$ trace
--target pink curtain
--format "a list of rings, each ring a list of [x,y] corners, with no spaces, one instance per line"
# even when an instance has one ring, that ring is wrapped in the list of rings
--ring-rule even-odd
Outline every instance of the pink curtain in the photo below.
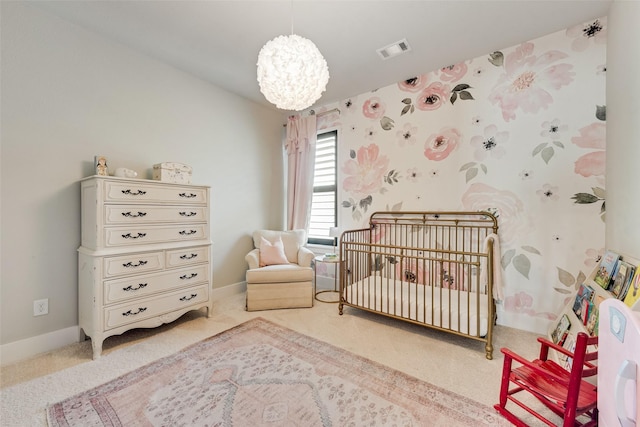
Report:
[[[300,229],[307,230],[309,224],[313,187],[316,140],[316,116],[307,116],[309,117],[290,116],[287,123],[287,128],[285,146],[287,152],[288,162],[287,197],[287,226],[289,230]]]

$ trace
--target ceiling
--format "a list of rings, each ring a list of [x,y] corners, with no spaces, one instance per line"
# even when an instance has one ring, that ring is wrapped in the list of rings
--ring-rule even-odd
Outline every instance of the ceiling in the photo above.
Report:
[[[256,79],[257,54],[266,41],[293,32],[313,41],[325,57],[329,67],[330,79],[326,91],[317,103],[321,105],[341,100],[464,60],[473,58],[585,22],[606,15],[612,0],[514,0],[486,1],[482,0],[364,1],[297,0],[293,1],[192,1],[188,0],[142,1],[109,0],[105,1],[63,1],[30,2],[45,10],[130,47],[243,97],[275,109],[261,94]],[[382,60],[375,50],[406,38],[412,50],[395,58]]]

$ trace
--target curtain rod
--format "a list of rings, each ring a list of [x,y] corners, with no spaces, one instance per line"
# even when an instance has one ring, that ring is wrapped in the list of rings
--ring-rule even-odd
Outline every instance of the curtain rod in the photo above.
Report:
[[[309,115],[315,115],[318,117],[337,112],[339,115],[341,112],[339,108],[333,108],[333,109],[322,112],[316,114],[314,110],[310,110]],[[286,127],[286,124],[283,124],[283,127]]]
[[[335,112],[336,112],[340,113],[340,109],[336,108],[332,108],[334,109],[329,110],[316,114],[314,110],[312,110],[310,111],[310,115],[322,116],[328,114]]]

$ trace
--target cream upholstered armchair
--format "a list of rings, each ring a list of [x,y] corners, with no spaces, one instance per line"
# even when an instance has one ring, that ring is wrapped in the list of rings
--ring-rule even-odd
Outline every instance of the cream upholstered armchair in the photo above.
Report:
[[[283,231],[259,230],[253,233],[254,248],[245,258],[250,267],[246,274],[247,289],[246,296],[246,305],[247,311],[273,309],[313,307],[313,271],[310,265],[315,255],[303,245],[306,243],[306,232],[302,230]]]

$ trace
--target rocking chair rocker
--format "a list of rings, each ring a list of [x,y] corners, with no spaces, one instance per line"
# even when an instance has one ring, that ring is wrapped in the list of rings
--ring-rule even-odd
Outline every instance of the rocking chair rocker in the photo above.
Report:
[[[499,403],[493,406],[497,411],[515,425],[524,427],[528,425],[506,408],[507,401],[512,402],[549,426],[557,426],[556,422],[551,421],[516,397],[516,393],[525,392],[529,393],[557,415],[563,418],[563,427],[586,426],[597,426],[597,387],[584,379],[597,375],[597,366],[590,362],[597,360],[597,350],[589,351],[589,346],[598,344],[598,337],[590,337],[583,332],[577,333],[575,351],[572,352],[543,338],[537,338],[541,345],[539,358],[530,362],[508,349],[502,347],[501,351],[504,355],[504,360]],[[549,349],[553,349],[573,359],[571,367],[569,371],[548,358]],[[582,423],[577,418],[583,415],[589,418]],[[509,390],[511,382],[516,386]],[[514,361],[519,366],[513,367]]]

